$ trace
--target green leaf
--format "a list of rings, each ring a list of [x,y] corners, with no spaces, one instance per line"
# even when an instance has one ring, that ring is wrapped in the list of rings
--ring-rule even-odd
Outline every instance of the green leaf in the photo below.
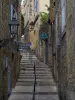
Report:
[[[47,23],[48,19],[48,13],[44,12],[40,12],[40,19],[42,23]]]

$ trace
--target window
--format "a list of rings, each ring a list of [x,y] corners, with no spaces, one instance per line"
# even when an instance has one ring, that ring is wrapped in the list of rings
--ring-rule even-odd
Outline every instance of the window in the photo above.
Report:
[[[11,21],[13,17],[14,18],[17,19],[17,14],[16,10],[15,10],[13,5],[10,5],[10,11]]]
[[[56,14],[56,22],[55,20],[56,24],[56,46],[57,48],[60,44],[59,43],[59,38],[58,33],[59,35],[58,30],[58,14]]]
[[[34,8],[35,12],[38,12],[38,0],[34,0]]]
[[[66,0],[61,0],[61,25],[62,23],[61,27],[61,31],[64,32],[64,30],[66,23]]]

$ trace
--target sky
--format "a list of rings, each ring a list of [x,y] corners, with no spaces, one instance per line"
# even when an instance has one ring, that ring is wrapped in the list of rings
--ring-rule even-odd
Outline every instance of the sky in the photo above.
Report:
[[[21,3],[21,5],[23,5],[23,1],[25,0],[22,0]]]

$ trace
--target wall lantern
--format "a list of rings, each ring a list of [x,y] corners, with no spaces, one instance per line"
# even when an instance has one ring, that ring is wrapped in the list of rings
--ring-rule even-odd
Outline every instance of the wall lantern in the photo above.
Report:
[[[10,19],[9,27],[12,40],[14,38],[15,43],[17,43],[17,51],[18,49],[18,45],[20,45],[16,42],[18,42],[18,28],[19,24],[17,20],[14,18],[11,20]]]

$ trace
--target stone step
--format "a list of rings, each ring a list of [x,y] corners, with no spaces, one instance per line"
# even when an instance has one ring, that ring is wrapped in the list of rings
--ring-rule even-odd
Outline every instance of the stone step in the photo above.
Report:
[[[25,67],[20,67],[20,70],[24,70],[23,69],[27,70],[30,69],[28,70],[32,69],[30,70],[34,69],[33,66],[23,66]]]
[[[31,60],[22,60],[19,62],[31,62]]]
[[[21,70],[30,71],[34,71],[33,65],[32,67],[29,67],[25,68],[27,67],[21,68]],[[44,69],[38,69],[37,68],[36,73],[41,72],[46,72],[46,70]]]
[[[27,60],[29,60],[33,58],[25,57],[22,56],[21,60],[24,60],[22,59]]]
[[[36,59],[37,61],[37,58],[28,57],[24,57],[23,55],[22,59],[26,60],[24,59],[28,60],[31,59],[32,60]]]
[[[34,71],[34,69],[32,68],[24,68],[23,70],[23,68],[20,70],[24,71],[22,70],[30,71]]]
[[[19,76],[19,79],[34,79],[34,76]],[[51,81],[52,77],[36,77],[36,79],[46,79],[44,80],[49,79],[50,79]]]
[[[40,73],[36,72],[36,76],[42,75],[43,77],[43,75],[46,76],[52,76],[52,74],[48,73]]]
[[[23,79],[19,78],[18,81],[19,82],[34,82],[34,78],[32,79]]]
[[[20,63],[32,63],[32,61],[29,61],[21,60]]]
[[[37,79],[36,77],[36,82],[41,82],[46,83],[46,82],[50,83],[54,83],[54,80],[52,79]]]
[[[34,67],[34,63],[21,63],[19,64],[23,66],[20,67],[28,67],[26,68]]]
[[[36,79],[36,82],[37,84],[44,83],[42,84],[47,83],[55,83],[52,78],[52,80],[50,79],[45,79],[47,80],[43,79]],[[29,83],[33,82],[34,84],[34,79],[18,79],[18,82],[24,82],[28,83],[29,81]]]
[[[36,74],[36,77],[40,78],[41,77],[48,77],[53,78],[53,76],[52,75],[42,74]],[[34,72],[33,74],[29,73],[31,74],[25,73],[21,73],[20,76],[34,76]]]
[[[34,71],[21,71],[20,74],[23,75],[29,75],[34,74]],[[37,73],[36,71],[36,76],[40,76],[38,75],[42,76],[40,75],[44,76],[42,75],[47,76],[52,76],[52,74],[46,73]]]
[[[26,64],[33,64],[35,62],[21,62],[19,63]]]
[[[27,61],[32,60],[30,61],[34,60],[38,61],[38,59],[36,58],[26,58],[22,57],[21,60],[25,61],[23,60]],[[39,61],[39,63],[40,63],[40,62]]]
[[[41,74],[47,73],[47,74],[49,73],[49,75],[53,73],[49,72],[48,70],[41,70],[41,71],[40,70],[36,70],[36,75],[38,72],[39,74],[41,73]],[[26,73],[34,72],[34,71],[30,70],[30,68],[27,69],[27,68],[24,68]],[[33,70],[34,70],[34,67]],[[21,72],[23,72],[21,71]],[[32,68],[31,68],[32,69]],[[29,69],[29,70],[28,69]]]
[[[27,70],[34,70],[33,66],[27,66],[29,67],[26,66],[24,67],[19,68],[22,70],[24,69]]]
[[[35,68],[34,67],[33,63],[32,65],[22,65],[21,69],[22,68]],[[36,72],[38,70],[46,70],[50,72],[52,71],[50,71],[46,68],[37,68],[36,66],[35,70],[36,68]]]
[[[29,82],[30,81],[26,82],[18,82],[17,81],[16,86],[33,86],[34,84],[34,82],[33,81]]]
[[[59,100],[59,98],[57,94],[46,94],[38,95],[38,94],[35,96],[35,100]]]
[[[34,82],[22,82],[24,83],[20,82],[18,82],[17,81],[16,86],[33,86],[34,84]],[[39,83],[37,81],[36,85],[39,86],[56,86],[56,84],[54,83],[41,83],[43,82]]]
[[[34,76],[34,74],[20,74],[21,78],[23,76]]]
[[[49,73],[46,69],[46,71],[42,70],[44,71],[38,71],[40,70],[37,71],[36,69],[36,74],[46,74],[46,73],[50,75],[53,73]]]
[[[37,79],[52,79],[54,77],[50,76],[36,76]]]
[[[38,58],[28,57],[30,56],[26,57],[22,56],[22,59],[34,59],[38,60]]]
[[[26,72],[20,72],[20,74],[34,74],[34,71],[30,72],[32,71],[26,71],[28,72],[24,71]]]
[[[34,75],[25,75],[27,76],[23,75],[20,75],[19,78],[22,77],[23,78],[27,78],[25,79],[30,78],[34,78]]]
[[[19,76],[19,79],[34,79],[34,76]],[[36,77],[36,79],[46,79],[44,80],[48,79],[52,79],[52,77]]]
[[[52,77],[52,75],[44,74],[36,74],[36,77]],[[20,76],[34,76],[34,73],[21,73]]]
[[[30,65],[34,65],[34,62],[30,63],[20,62],[20,66],[22,64],[30,66]]]
[[[22,93],[29,92],[33,92],[33,86],[16,86],[13,90],[12,88],[12,93]]]
[[[34,76],[34,74],[20,74],[20,76]]]
[[[28,60],[30,61],[22,60],[19,62],[26,62],[24,63],[31,62],[33,61]]]
[[[34,76],[19,76],[19,79],[34,79]]]
[[[8,100],[32,100],[32,94],[26,94],[22,93],[18,94],[17,93],[13,94],[12,92],[12,96],[10,96]]]
[[[52,82],[53,83],[46,82],[42,82],[44,81],[40,82],[39,81],[35,83],[37,84],[35,85],[40,86],[56,86],[56,83]]]
[[[41,92],[44,93],[52,93],[50,92],[54,93],[57,93],[57,89],[56,86],[36,86],[35,91],[41,93]]]

